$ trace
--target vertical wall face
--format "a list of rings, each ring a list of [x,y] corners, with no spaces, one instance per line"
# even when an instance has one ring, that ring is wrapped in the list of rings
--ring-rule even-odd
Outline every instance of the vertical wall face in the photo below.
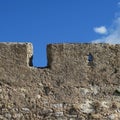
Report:
[[[52,45],[48,46],[48,59],[50,68],[57,73],[61,74],[62,75],[66,75],[66,78],[68,78],[70,82],[71,81],[83,79],[83,83],[85,81],[96,79],[98,82],[98,83],[102,82],[103,83],[107,81],[116,83],[115,82],[119,83],[119,76],[118,78],[114,78],[115,76],[114,72],[116,72],[116,76],[120,71],[120,45],[116,45],[98,44],[62,44],[60,45]],[[113,81],[112,79],[117,79]],[[92,58],[92,59],[90,58],[91,56]],[[81,75],[81,79],[80,77]]]
[[[32,54],[32,45],[29,43],[24,44],[22,43],[20,44],[16,43],[12,44],[14,43],[0,43],[0,65],[4,66],[4,67],[8,65],[14,64],[15,65],[22,65],[26,66],[29,65],[30,61],[28,60],[31,58]]]
[[[120,47],[119,45],[115,45],[99,44],[63,44],[59,45],[60,44],[56,45],[49,45],[48,48],[48,58],[50,66],[54,69],[59,69],[63,66],[68,64],[68,66],[72,65],[76,65],[74,66],[76,69],[78,65],[86,67],[88,67],[88,61],[89,63],[88,57],[90,53],[91,53],[93,57],[93,61],[96,65],[96,67],[97,67],[103,64],[108,66],[109,65],[119,65],[119,63],[118,63],[120,59],[119,57],[120,55]],[[60,65],[61,67],[58,66]],[[57,67],[59,68],[54,68]]]
[[[48,45],[47,49],[48,63],[48,67],[43,69],[31,67],[32,63],[31,59],[32,57],[32,45],[28,43],[0,43],[0,119],[5,119],[26,120],[34,119],[37,120],[49,120],[47,119],[57,120],[61,119],[62,120],[77,120],[119,120],[120,118],[120,45],[96,44],[60,44]]]
[[[24,84],[19,81],[20,77],[18,76],[24,76],[21,74],[25,73],[26,69],[29,68],[30,65],[32,65],[32,51],[33,53],[32,48],[32,44],[28,43],[0,43],[0,79],[1,79],[6,83],[13,84],[11,83],[20,84]]]

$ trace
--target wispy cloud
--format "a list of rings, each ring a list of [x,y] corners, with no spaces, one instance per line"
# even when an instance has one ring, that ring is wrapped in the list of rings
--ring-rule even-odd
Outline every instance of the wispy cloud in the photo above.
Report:
[[[116,44],[120,44],[120,17],[117,17],[112,24],[108,30],[108,34],[107,35],[100,38],[92,41],[92,43],[103,43]]]
[[[120,7],[120,2],[117,3],[118,7]]]
[[[107,32],[107,30],[105,26],[99,26],[101,27],[96,27],[92,29],[97,33],[102,34],[106,34]]]

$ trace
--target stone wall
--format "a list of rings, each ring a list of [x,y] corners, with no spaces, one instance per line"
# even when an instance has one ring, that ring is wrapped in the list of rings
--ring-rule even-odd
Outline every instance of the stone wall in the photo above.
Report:
[[[98,44],[51,44],[47,46],[47,51],[48,63],[47,67],[43,68],[37,68],[32,66],[32,45],[29,43],[0,43],[0,120],[120,120],[120,45]]]

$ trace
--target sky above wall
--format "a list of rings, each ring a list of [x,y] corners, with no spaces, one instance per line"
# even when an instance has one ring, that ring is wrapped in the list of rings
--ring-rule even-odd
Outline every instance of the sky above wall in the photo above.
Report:
[[[120,0],[0,0],[0,42],[30,42],[32,43],[34,47],[34,51],[33,62],[34,66],[39,66],[43,67],[47,65],[47,61],[46,48],[47,44],[56,43],[101,43],[120,44]]]

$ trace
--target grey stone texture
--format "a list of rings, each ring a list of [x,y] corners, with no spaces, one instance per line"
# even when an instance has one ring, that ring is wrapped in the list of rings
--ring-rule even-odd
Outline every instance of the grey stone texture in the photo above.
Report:
[[[48,65],[44,68],[39,68],[32,66],[33,47],[31,43],[0,43],[0,120],[120,120],[120,45],[118,44],[113,45],[105,44],[51,44],[47,46],[47,51]]]

